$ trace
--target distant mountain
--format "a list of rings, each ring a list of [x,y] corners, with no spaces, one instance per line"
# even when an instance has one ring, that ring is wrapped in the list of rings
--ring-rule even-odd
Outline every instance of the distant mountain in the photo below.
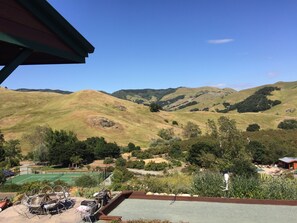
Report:
[[[57,90],[49,89],[35,89],[19,88],[21,89],[17,89],[14,91],[27,92],[49,92],[63,94],[70,94],[74,92],[62,90],[56,89]]]

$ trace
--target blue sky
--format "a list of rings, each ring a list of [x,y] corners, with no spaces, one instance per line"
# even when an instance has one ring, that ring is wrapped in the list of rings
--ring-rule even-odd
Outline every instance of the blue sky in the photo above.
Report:
[[[152,88],[156,89],[182,86],[191,87],[211,86],[224,87],[230,87],[238,90],[280,81],[297,81],[297,0],[291,0],[62,0],[48,0],[53,5],[95,48],[95,52],[88,57],[85,64],[73,65],[52,65],[24,66],[18,67],[2,85],[11,89],[22,88],[46,88],[76,91],[86,89],[102,90],[110,93],[120,89],[131,89]]]

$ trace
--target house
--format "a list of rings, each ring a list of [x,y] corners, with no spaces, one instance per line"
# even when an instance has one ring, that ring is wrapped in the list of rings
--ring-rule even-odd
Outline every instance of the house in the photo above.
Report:
[[[280,158],[279,161],[279,166],[280,166],[286,169],[293,169],[293,170],[297,169],[297,157],[282,157],[284,158]]]

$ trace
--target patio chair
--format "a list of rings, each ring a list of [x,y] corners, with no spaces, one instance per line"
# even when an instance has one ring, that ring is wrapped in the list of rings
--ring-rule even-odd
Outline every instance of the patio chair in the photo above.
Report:
[[[96,215],[98,214],[99,210],[98,206],[96,201],[92,200],[86,200],[82,201],[80,206],[77,209],[77,210],[80,214],[81,215],[81,219],[85,222],[96,222]]]

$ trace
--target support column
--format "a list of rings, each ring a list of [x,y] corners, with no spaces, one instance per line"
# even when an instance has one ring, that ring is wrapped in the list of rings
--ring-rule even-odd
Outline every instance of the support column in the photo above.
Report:
[[[33,53],[33,50],[25,48],[17,55],[15,59],[8,64],[3,67],[0,71],[0,84],[18,67],[20,65]]]

